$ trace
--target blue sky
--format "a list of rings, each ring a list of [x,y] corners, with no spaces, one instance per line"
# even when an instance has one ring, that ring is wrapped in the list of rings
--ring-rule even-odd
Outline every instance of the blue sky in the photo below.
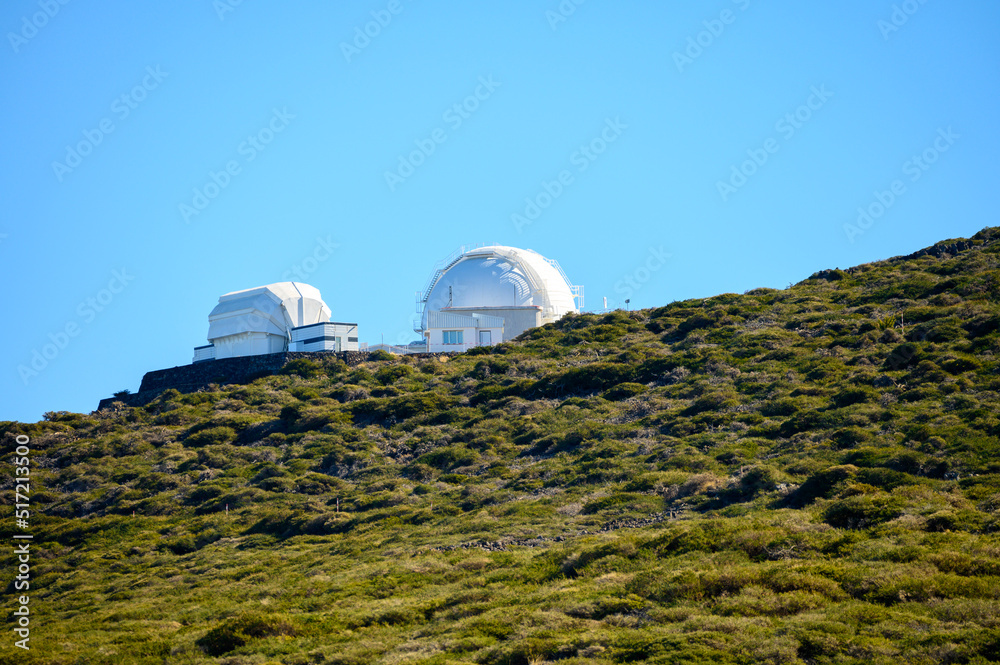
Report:
[[[1,146],[0,268],[10,296],[0,334],[0,420],[35,421],[49,410],[89,411],[115,390],[137,389],[144,371],[190,363],[193,347],[205,343],[208,314],[222,293],[292,278],[318,286],[337,320],[357,321],[366,342],[411,341],[414,298],[437,261],[464,244],[487,242],[530,248],[559,261],[574,283],[585,285],[586,309],[621,306],[628,296],[634,309],[763,286],[782,288],[815,272],[899,255],[997,223],[1000,87],[1000,4],[983,0],[847,0],[837,3],[725,0],[698,3],[577,0],[449,3],[415,0],[160,3],[149,0],[7,0],[0,9]]]

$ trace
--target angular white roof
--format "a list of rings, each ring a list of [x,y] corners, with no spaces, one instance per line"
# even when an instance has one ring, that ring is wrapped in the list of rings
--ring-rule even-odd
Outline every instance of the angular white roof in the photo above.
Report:
[[[542,321],[547,322],[557,320],[566,313],[578,311],[574,291],[556,262],[545,258],[533,250],[494,245],[464,251],[433,276],[429,287],[423,295],[424,310],[423,323],[426,328],[426,312],[430,310],[447,310],[451,308],[491,308],[536,307],[542,310]]]
[[[219,338],[249,332],[261,332],[288,337],[292,328],[316,323],[329,322],[332,311],[323,301],[318,289],[308,284],[292,282],[281,282],[245,290],[228,293],[220,297],[218,305],[210,312],[208,338],[210,342]]]

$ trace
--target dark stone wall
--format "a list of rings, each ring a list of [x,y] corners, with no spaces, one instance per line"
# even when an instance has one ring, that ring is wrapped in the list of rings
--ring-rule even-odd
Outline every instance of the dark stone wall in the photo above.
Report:
[[[373,353],[366,351],[327,352],[290,352],[212,360],[181,366],[147,372],[143,378],[138,392],[131,394],[103,399],[99,402],[98,410],[112,407],[113,402],[120,402],[133,407],[143,406],[154,400],[163,391],[172,388],[184,393],[195,392],[213,384],[247,383],[259,377],[277,373],[289,362],[301,358],[320,360],[324,358],[337,357],[348,365],[353,366],[370,359]],[[417,357],[430,357],[449,354],[412,354]]]
[[[151,371],[144,374],[139,391],[161,391],[171,387],[183,392],[191,392],[204,387],[211,383],[221,384],[242,382],[279,371],[288,362],[300,358],[320,359],[324,357],[337,356],[349,364],[356,364],[362,360],[344,358],[349,352],[333,353],[329,352],[284,352],[279,353],[212,360],[171,368]]]

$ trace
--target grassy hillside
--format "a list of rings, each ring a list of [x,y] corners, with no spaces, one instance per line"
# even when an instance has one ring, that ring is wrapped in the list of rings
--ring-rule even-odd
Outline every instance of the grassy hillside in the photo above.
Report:
[[[572,316],[496,347],[438,359],[382,357],[353,368],[336,361],[293,361],[279,375],[190,394],[168,391],[148,406],[84,414],[50,413],[42,423],[0,423],[6,461],[12,457],[17,434],[32,438],[31,651],[13,648],[10,616],[0,660],[27,663],[341,663],[970,663],[995,662],[1000,648],[1000,229],[985,229],[962,251],[949,241],[925,255],[824,272],[784,290],[759,289],[641,311]],[[14,485],[7,471],[0,536],[12,543]],[[2,567],[9,580],[16,565],[7,547]],[[5,608],[15,608],[13,582],[6,589]]]

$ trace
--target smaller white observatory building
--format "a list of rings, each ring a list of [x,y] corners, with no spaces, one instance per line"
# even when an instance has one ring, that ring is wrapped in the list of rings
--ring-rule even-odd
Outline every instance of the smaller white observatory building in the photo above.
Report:
[[[463,247],[441,262],[429,279],[423,291],[417,293],[417,311],[419,318],[414,321],[414,328],[426,341],[428,352],[463,351],[476,346],[489,345],[512,339],[526,330],[557,320],[567,313],[577,313],[583,306],[583,286],[573,286],[558,263],[532,250],[498,245],[489,245],[471,248]]]
[[[193,362],[294,351],[335,351],[358,350],[358,327],[356,323],[331,322],[331,310],[322,299],[320,291],[311,285],[295,282],[280,282],[273,284],[224,294],[209,315],[208,345],[195,347]]]

